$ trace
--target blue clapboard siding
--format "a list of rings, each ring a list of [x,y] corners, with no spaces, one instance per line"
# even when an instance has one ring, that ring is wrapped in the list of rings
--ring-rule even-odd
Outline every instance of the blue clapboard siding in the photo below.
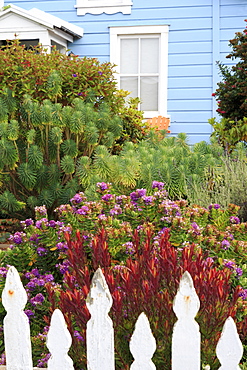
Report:
[[[191,144],[203,140],[208,140],[211,133],[211,127],[208,123],[209,118],[216,115],[216,104],[211,95],[220,79],[215,61],[219,60],[227,64],[234,63],[225,57],[230,51],[228,44],[229,40],[234,37],[235,32],[244,30],[245,24],[244,20],[247,16],[247,0],[133,0],[132,11],[130,15],[124,15],[120,13],[109,15],[105,14],[97,15],[86,14],[85,16],[77,16],[75,7],[75,0],[15,0],[13,1],[5,1],[5,5],[12,3],[26,9],[35,7],[59,17],[84,29],[84,36],[68,46],[74,53],[81,56],[97,57],[101,62],[108,61],[110,57],[109,36],[109,27],[114,26],[149,25],[169,25],[168,87],[168,113],[171,118],[171,127],[172,135],[182,132],[187,132]]]

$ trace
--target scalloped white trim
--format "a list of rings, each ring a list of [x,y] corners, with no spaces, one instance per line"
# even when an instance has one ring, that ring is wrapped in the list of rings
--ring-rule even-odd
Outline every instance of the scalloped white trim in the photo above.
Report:
[[[124,14],[131,14],[131,7],[133,3],[131,0],[77,0],[75,7],[77,10],[77,15],[84,15],[87,13],[96,14],[100,14],[104,13],[109,14],[113,14],[119,12],[123,13]]]

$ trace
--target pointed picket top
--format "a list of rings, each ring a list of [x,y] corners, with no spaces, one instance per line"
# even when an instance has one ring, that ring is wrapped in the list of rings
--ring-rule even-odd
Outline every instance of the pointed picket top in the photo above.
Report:
[[[99,267],[94,274],[93,278],[92,279],[90,291],[88,295],[86,300],[86,304],[91,315],[103,314],[107,314],[110,310],[113,301],[107,284],[104,276],[101,269]]]
[[[228,317],[223,327],[222,333],[217,345],[216,349],[216,353],[219,360],[221,364],[220,370],[240,370],[239,364],[241,360],[243,353],[243,347],[238,334],[236,326],[232,317]]]
[[[2,302],[7,312],[7,314],[4,319],[4,336],[6,360],[6,368],[9,370],[33,370],[29,322],[27,316],[23,310],[25,307],[27,300],[27,294],[21,282],[20,277],[15,267],[11,266],[8,271],[5,286],[2,293]]]
[[[7,312],[10,311],[19,311],[24,309],[27,302],[27,294],[23,286],[18,272],[15,267],[11,266],[8,271],[7,274],[6,279],[5,286],[2,293],[2,303]]]
[[[87,348],[87,370],[115,370],[114,347],[114,339],[113,324],[108,314],[112,305],[112,298],[104,276],[100,268],[95,273],[93,277],[89,294],[86,300],[86,304],[91,314],[91,317],[87,324],[86,338]]]
[[[154,364],[151,360],[156,349],[156,341],[152,333],[148,319],[144,313],[141,313],[139,316],[135,325],[135,329],[131,338],[130,343],[130,351],[134,357],[134,361],[131,366],[129,370],[155,370],[156,368]]]
[[[174,300],[173,309],[178,319],[173,328],[172,345],[172,370],[200,370],[200,336],[199,325],[194,319],[200,307],[200,302],[193,285],[193,281],[189,273],[186,271],[182,276],[177,294]]]
[[[51,370],[74,370],[72,359],[68,356],[68,352],[72,343],[72,339],[67,327],[64,317],[62,313],[58,308],[53,313],[51,319],[50,328],[47,335],[47,340],[46,344],[51,354],[51,356],[48,361],[48,369]]]
[[[193,318],[195,317],[199,310],[200,306],[200,302],[194,287],[192,278],[190,274],[186,271],[183,275],[180,281],[179,288],[173,304],[173,309],[178,319],[189,318],[187,317]]]

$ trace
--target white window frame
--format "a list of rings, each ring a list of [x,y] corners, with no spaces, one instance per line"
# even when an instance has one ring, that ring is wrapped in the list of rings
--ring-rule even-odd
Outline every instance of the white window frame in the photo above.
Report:
[[[75,7],[77,10],[77,15],[84,15],[87,13],[96,14],[100,14],[104,13],[109,14],[113,14],[119,12],[123,13],[124,14],[131,14],[131,7],[133,3],[132,0],[77,0],[76,3]]]
[[[159,70],[158,105],[158,111],[144,111],[144,118],[150,118],[154,117],[158,115],[167,116],[167,91],[168,83],[167,85],[168,63],[168,39],[169,25],[156,25],[154,26],[140,26],[118,27],[110,27],[110,62],[116,65],[115,69],[116,71],[116,78],[119,88],[120,86],[120,43],[121,37],[128,36],[133,36],[133,38],[136,36],[159,36],[160,43],[159,64]]]

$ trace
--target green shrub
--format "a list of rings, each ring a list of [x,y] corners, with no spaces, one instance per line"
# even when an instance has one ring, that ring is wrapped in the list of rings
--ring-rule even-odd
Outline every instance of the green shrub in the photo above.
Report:
[[[247,86],[245,73],[247,60],[246,54],[247,36],[247,30],[246,28],[241,32],[236,32],[235,37],[229,41],[229,45],[232,49],[231,53],[226,58],[234,60],[238,60],[236,64],[230,67],[218,62],[219,69],[222,77],[222,81],[218,83],[218,87],[213,95],[217,99],[219,107],[217,111],[222,117],[231,119],[233,121],[237,121],[247,116],[247,103],[246,99],[247,95]]]

